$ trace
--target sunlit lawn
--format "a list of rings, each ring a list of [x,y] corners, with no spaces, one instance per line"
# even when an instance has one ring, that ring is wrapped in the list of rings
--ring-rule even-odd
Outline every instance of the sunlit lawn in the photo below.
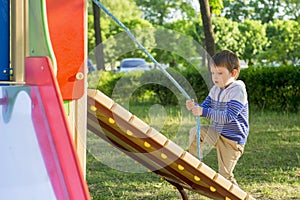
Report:
[[[235,170],[235,175],[240,187],[251,194],[258,199],[272,199],[277,200],[300,199],[300,122],[299,113],[285,113],[265,111],[254,111],[253,108],[250,114],[250,133],[244,154],[240,160]],[[109,167],[96,155],[93,152],[88,154],[87,167],[87,180],[93,200],[118,199],[163,199],[181,199],[180,195],[171,185],[164,181],[157,175],[149,172],[141,173],[130,173],[116,170]],[[164,134],[186,149],[187,148],[188,130],[196,124],[195,119],[191,116],[182,116],[180,109],[173,107],[162,108],[159,106],[149,108],[142,106],[134,106],[130,111],[149,123]],[[215,149],[213,150],[205,157],[204,162],[217,171],[217,162]],[[208,199],[195,193],[188,192],[189,199]],[[104,159],[111,160],[118,159],[108,155]],[[156,116],[150,113],[160,113]],[[120,161],[119,165],[123,165]]]

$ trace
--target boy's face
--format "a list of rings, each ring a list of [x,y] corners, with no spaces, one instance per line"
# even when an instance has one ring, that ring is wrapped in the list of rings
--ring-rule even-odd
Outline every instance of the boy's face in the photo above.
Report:
[[[233,82],[234,82],[236,73],[237,73],[237,70],[234,69],[232,72],[228,72],[230,71],[225,67],[211,66],[210,69],[211,69],[212,79],[213,82],[217,87],[224,88]]]

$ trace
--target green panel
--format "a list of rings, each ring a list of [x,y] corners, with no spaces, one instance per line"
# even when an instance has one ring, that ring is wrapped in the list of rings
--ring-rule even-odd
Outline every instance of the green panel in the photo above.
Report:
[[[70,101],[64,101],[64,107],[67,114],[68,116],[70,113]]]
[[[47,56],[51,58],[54,72],[55,73],[57,72],[56,61],[53,49],[52,48],[49,32],[48,28],[47,15],[46,8],[46,4],[45,0],[30,0],[29,3],[29,51],[30,56]]]

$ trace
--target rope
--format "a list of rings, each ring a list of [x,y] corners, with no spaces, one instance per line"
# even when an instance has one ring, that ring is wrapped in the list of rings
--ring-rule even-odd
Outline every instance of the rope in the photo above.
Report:
[[[110,12],[97,0],[93,0],[94,3],[99,7],[116,22],[119,26],[123,28],[124,30],[128,35],[138,46],[149,58],[153,63],[159,67],[159,68],[164,74],[175,86],[186,98],[186,99],[191,100],[190,96],[187,93],[178,83],[159,63],[156,60],[144,47],[134,36],[127,27]],[[197,133],[197,152],[199,160],[201,160],[200,157],[200,117],[197,116],[196,118],[198,126]],[[198,144],[199,142],[199,146]]]

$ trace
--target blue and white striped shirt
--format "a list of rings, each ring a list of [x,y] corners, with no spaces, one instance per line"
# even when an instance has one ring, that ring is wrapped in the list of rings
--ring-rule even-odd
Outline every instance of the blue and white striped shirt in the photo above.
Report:
[[[246,142],[249,131],[248,110],[248,105],[247,94],[245,84],[239,80],[234,82],[224,89],[214,86],[211,89],[208,96],[200,106],[203,107],[203,111],[202,116],[207,118],[213,121],[213,125],[217,132],[221,133],[221,135],[240,144],[245,144]]]

